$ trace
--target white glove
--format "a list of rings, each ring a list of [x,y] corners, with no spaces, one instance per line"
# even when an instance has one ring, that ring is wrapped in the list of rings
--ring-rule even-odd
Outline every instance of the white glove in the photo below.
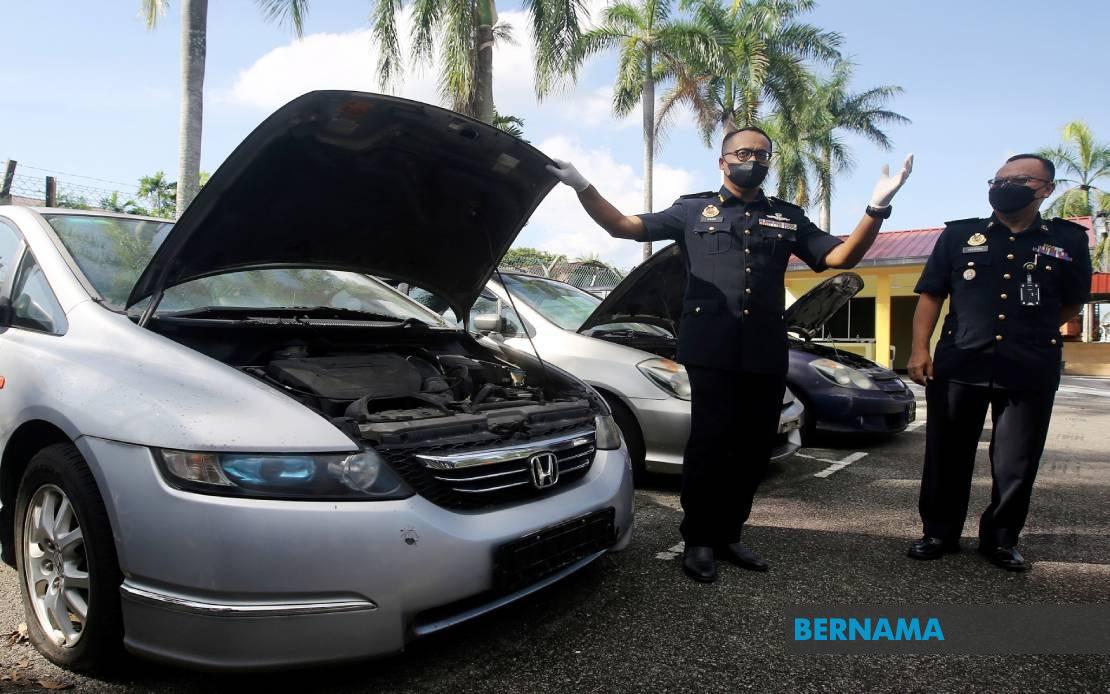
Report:
[[[559,179],[559,181],[571,187],[575,192],[580,193],[587,189],[591,185],[575,167],[572,163],[557,159],[552,160],[556,162],[557,166],[546,165],[546,169]]]
[[[900,172],[893,176],[890,176],[889,165],[883,165],[882,174],[873,191],[870,204],[872,207],[881,208],[889,206],[893,198],[908,178],[912,170],[913,164],[913,155],[909,154],[906,158]]]

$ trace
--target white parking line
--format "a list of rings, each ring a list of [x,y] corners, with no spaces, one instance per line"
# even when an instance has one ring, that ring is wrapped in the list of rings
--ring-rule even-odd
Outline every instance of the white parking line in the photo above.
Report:
[[[827,468],[813,475],[819,478],[825,478],[861,459],[869,454],[865,452],[855,452],[838,461],[827,459],[800,453],[796,453],[797,456],[831,464]]]

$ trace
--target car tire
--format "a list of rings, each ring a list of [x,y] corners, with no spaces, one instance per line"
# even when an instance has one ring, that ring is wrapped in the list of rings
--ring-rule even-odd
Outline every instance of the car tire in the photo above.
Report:
[[[604,398],[627,446],[633,472],[634,483],[642,481],[647,473],[646,468],[646,447],[637,421],[631,410],[616,396],[605,394]]]
[[[85,672],[112,671],[123,658],[123,632],[119,590],[122,579],[108,515],[91,471],[78,450],[71,443],[49,445],[33,456],[23,476],[18,491],[14,529],[17,569],[29,640],[49,660],[62,668]],[[58,627],[58,610],[63,610],[67,626]],[[84,619],[78,614],[83,604],[85,611]],[[52,516],[53,520],[42,520],[44,515]]]

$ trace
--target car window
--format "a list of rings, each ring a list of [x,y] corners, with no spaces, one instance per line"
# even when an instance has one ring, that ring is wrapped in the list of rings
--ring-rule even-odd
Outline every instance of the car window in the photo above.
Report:
[[[12,317],[10,323],[14,327],[56,334],[63,334],[68,326],[64,312],[51,289],[43,272],[32,254],[27,252],[21,265],[12,294]]]
[[[585,291],[564,283],[544,278],[510,274],[505,274],[502,279],[506,287],[517,300],[523,300],[526,304],[549,320],[565,330],[577,330],[594,311],[602,301]]]
[[[0,220],[0,292],[6,287],[18,261],[18,254],[22,244],[21,237],[14,227],[10,226],[7,222]]]

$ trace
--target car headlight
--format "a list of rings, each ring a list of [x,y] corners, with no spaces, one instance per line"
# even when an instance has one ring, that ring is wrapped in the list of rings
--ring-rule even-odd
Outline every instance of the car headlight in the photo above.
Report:
[[[375,451],[369,449],[353,454],[289,454],[233,454],[159,450],[156,455],[169,483],[176,488],[210,494],[279,499],[314,499],[381,500],[406,498],[414,493]]]
[[[620,430],[614,419],[611,415],[600,415],[595,418],[595,445],[598,450],[611,450],[618,449],[621,444],[621,435]]]
[[[871,378],[862,372],[829,359],[818,359],[809,363],[812,367],[825,377],[837,385],[850,388],[869,389],[875,389],[876,385]]]
[[[691,400],[691,389],[688,375],[684,367],[673,360],[662,358],[652,358],[639,363],[637,367],[649,380],[672,396],[684,400]]]

